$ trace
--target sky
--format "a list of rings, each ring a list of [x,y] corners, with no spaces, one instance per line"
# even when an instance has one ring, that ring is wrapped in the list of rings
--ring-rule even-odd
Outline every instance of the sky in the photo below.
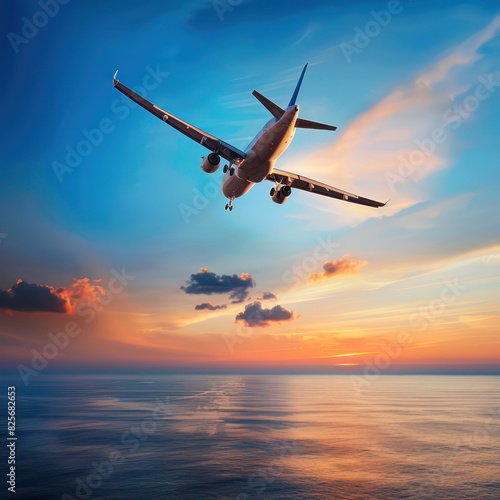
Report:
[[[33,2],[11,0],[1,3],[0,27],[2,36],[0,229],[0,364],[28,380],[41,372],[62,369],[95,370],[211,372],[415,373],[498,372],[500,357],[500,255],[498,114],[500,110],[500,11],[497,2],[483,0],[474,3],[415,1],[365,2],[230,0],[84,2],[56,0]],[[285,107],[305,63],[309,63],[298,100],[301,117],[338,126],[337,132],[298,130],[292,144],[276,165],[369,198],[390,202],[380,210],[294,191],[284,206],[271,203],[268,183],[258,184],[226,213],[220,187],[221,171],[208,175],[199,168],[206,150],[125,99],[111,84],[117,69],[120,81],[164,109],[243,150],[271,115],[250,93],[255,89]]]

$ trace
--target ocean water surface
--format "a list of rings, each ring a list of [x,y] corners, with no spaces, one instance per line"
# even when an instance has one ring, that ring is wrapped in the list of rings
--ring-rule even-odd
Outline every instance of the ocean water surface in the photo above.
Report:
[[[215,499],[222,500],[287,499],[500,498],[500,376],[381,376],[360,387],[350,376],[304,375],[67,375],[42,374],[27,387],[17,382],[16,496],[5,491],[11,498],[34,499]],[[2,377],[3,388],[13,384],[12,377]],[[2,399],[2,419],[5,423],[6,401]],[[6,452],[2,456],[2,470],[6,470]]]

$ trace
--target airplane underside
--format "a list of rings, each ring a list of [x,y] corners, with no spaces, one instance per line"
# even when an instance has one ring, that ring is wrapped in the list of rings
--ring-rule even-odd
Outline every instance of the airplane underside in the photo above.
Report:
[[[305,72],[307,68],[307,63],[303,69],[287,108],[282,108],[255,90],[253,94],[273,116],[250,143],[245,152],[222,140],[192,125],[154,104],[121,83],[114,74],[113,83],[118,90],[162,121],[209,150],[209,154],[203,158],[201,169],[205,172],[211,174],[217,171],[223,159],[228,162],[223,168],[222,193],[229,201],[226,205],[226,210],[232,210],[232,204],[235,199],[244,195],[257,183],[267,180],[275,184],[270,191],[271,200],[280,205],[284,203],[294,189],[308,192],[327,197],[376,208],[384,206],[386,204],[360,196],[298,174],[282,171],[274,167],[276,160],[290,145],[297,128],[335,131],[337,127],[319,122],[298,118],[299,108],[296,102]]]

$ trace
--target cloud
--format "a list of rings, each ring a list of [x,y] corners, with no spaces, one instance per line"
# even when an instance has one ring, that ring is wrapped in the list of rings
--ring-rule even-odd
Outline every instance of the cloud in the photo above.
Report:
[[[277,298],[276,294],[275,294],[271,292],[263,292],[261,297],[256,300],[276,300]]]
[[[428,194],[419,182],[450,166],[456,150],[456,130],[471,118],[461,118],[458,111],[467,97],[471,96],[483,77],[487,76],[488,63],[478,64],[481,59],[489,58],[490,62],[495,62],[489,52],[482,50],[483,46],[498,33],[500,26],[500,16],[496,16],[488,25],[471,36],[387,94],[370,108],[356,117],[344,128],[339,130],[340,135],[335,143],[312,153],[297,156],[287,164],[287,170],[318,177],[323,181],[356,194],[383,201],[390,200],[386,207],[376,210],[350,205],[349,210],[330,200],[315,198],[303,198],[305,202],[324,212],[326,217],[317,217],[314,222],[324,230],[326,223],[338,227],[339,223],[354,225],[368,218],[394,214],[425,199]],[[433,133],[438,128],[444,132],[435,141]]]
[[[209,310],[213,311],[217,310],[226,309],[228,305],[222,304],[224,305],[214,305],[209,302],[204,302],[206,303],[199,304],[195,306],[195,310]]]
[[[105,296],[104,288],[96,284],[101,280],[94,280],[92,283],[89,278],[75,278],[73,284],[68,287],[56,287],[29,283],[20,279],[8,291],[0,290],[0,309],[12,311],[35,312],[48,312],[72,314],[75,313],[77,304],[83,301],[99,302],[99,297]]]
[[[196,295],[200,294],[204,295],[221,294],[229,293],[229,299],[232,299],[232,303],[238,303],[242,302],[248,297],[249,289],[255,286],[255,282],[252,276],[247,273],[242,273],[239,277],[235,274],[231,275],[217,275],[206,268],[201,268],[198,273],[192,274],[186,286],[181,286],[181,290],[188,294],[192,294]]]
[[[86,278],[75,278],[70,286],[66,288],[59,288],[58,293],[68,301],[71,307],[71,312],[76,313],[76,306],[81,302],[92,302],[96,303],[100,302],[100,299],[106,296],[106,292],[103,287],[99,285],[102,279],[97,279],[91,280],[85,277]]]
[[[367,261],[357,260],[351,260],[353,257],[349,255],[344,255],[344,256],[333,261],[325,261],[323,265],[323,273],[309,274],[309,281],[318,281],[325,278],[329,278],[341,274],[357,274],[359,269],[367,264]]]
[[[482,46],[497,35],[500,28],[500,15],[497,15],[486,27],[469,37],[455,48],[448,56],[442,59],[429,69],[427,73],[422,76],[422,80],[434,83],[444,80],[449,72],[457,66],[470,65],[483,57],[479,50]]]
[[[0,289],[0,309],[15,311],[32,312],[36,311],[43,312],[66,313],[70,312],[69,303],[59,295],[57,290],[50,286],[39,285],[28,283],[19,279],[11,288],[5,291]]]
[[[293,311],[288,311],[280,305],[275,306],[270,309],[266,309],[262,308],[261,303],[257,301],[245,306],[245,310],[237,315],[235,320],[244,322],[245,325],[249,327],[265,327],[269,326],[271,322],[291,321],[295,319],[293,315]]]

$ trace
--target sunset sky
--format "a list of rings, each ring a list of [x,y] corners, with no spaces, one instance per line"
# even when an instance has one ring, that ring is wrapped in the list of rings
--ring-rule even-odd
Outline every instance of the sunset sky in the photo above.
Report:
[[[0,364],[8,370],[31,366],[38,352],[47,362],[44,370],[283,371],[356,373],[375,365],[382,372],[497,372],[500,366],[500,220],[499,213],[500,11],[497,2],[331,2],[203,1],[95,2],[50,3],[49,15],[34,1],[1,2],[2,175],[0,185]],[[302,117],[339,126],[336,132],[300,130],[277,166],[389,204],[377,210],[294,191],[284,206],[271,203],[268,183],[257,185],[228,212],[220,189],[221,171],[208,176],[199,167],[206,150],[131,103],[113,87],[112,76],[118,68],[120,81],[164,109],[243,150],[271,115],[250,93],[255,89],[285,107],[305,63],[310,63],[298,98]]]

